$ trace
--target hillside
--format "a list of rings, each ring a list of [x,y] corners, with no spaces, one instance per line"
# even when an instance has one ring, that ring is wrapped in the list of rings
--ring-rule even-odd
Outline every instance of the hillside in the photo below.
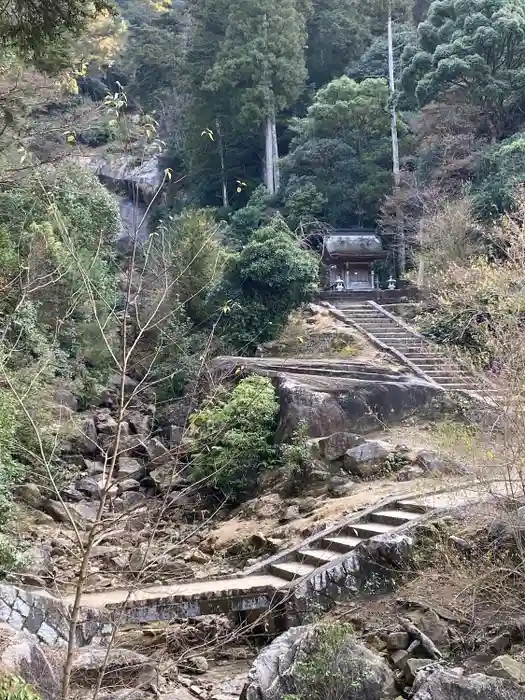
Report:
[[[52,0],[44,4],[7,0],[0,21],[0,492],[0,700],[125,700],[363,700],[524,700],[523,562],[523,450],[525,159],[525,1],[521,0],[175,0]]]

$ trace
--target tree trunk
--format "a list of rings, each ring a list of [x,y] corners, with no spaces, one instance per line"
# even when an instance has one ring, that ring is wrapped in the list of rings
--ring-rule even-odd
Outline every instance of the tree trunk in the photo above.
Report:
[[[274,158],[273,141],[273,121],[271,116],[268,116],[265,123],[265,164],[264,179],[267,190],[271,195],[275,194]]]
[[[276,193],[280,187],[280,176],[279,157],[277,136],[276,125],[275,113],[273,113],[272,118],[272,149],[273,153],[274,175],[274,188]]]
[[[220,157],[221,175],[222,193],[223,207],[228,208],[229,204],[227,189],[227,179],[225,166],[224,153],[224,148],[221,131],[219,119],[216,119],[216,129],[217,133],[219,154]]]
[[[397,199],[400,183],[399,148],[397,126],[396,96],[394,70],[393,39],[392,14],[392,7],[391,0],[389,0],[388,13],[388,67],[391,109],[391,130],[392,152],[393,175],[394,181],[394,195]],[[406,245],[404,228],[399,204],[396,208],[396,220],[398,255],[398,266],[399,274],[402,275],[406,272]]]

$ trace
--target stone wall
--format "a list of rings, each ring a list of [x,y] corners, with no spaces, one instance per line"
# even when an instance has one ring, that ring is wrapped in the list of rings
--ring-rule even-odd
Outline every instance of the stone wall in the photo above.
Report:
[[[44,591],[30,592],[15,586],[1,584],[0,589],[0,621],[5,623],[17,630],[25,630],[36,635],[41,642],[52,647],[58,647],[66,645],[69,639],[70,607]],[[82,609],[77,632],[77,645],[82,646],[98,641],[111,632],[111,626],[108,622],[106,612],[88,609]]]
[[[308,578],[301,582],[290,591],[284,605],[285,623],[286,628],[309,622],[321,610],[328,610],[335,601],[364,594],[370,595],[392,588],[395,584],[396,571],[406,570],[406,566],[413,551],[415,541],[414,537],[406,532],[381,535],[362,543],[347,556],[317,570]]]

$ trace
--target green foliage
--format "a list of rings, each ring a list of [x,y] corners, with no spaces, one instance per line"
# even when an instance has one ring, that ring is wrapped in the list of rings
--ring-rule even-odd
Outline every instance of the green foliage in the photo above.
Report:
[[[20,677],[9,673],[2,673],[0,680],[0,700],[41,700],[40,695]],[[0,553],[0,559],[2,558]]]
[[[317,190],[316,186],[311,182],[307,182],[301,183],[293,174],[288,181],[284,194],[285,212],[288,224],[293,228],[301,227],[304,229],[308,229],[314,225],[318,218],[326,207],[327,201],[326,196]]]
[[[49,59],[49,54],[56,54],[56,50],[65,39],[80,32],[91,19],[98,13],[112,7],[112,3],[102,0],[98,0],[88,3],[83,0],[54,0],[36,5],[28,0],[8,0],[3,4],[0,22],[0,43],[4,49],[14,50],[23,56],[38,63],[43,58]]]
[[[310,79],[317,88],[342,75],[349,65],[359,65],[361,57],[367,54],[376,37],[386,36],[387,18],[387,4],[382,0],[371,0],[365,4],[359,0],[313,0],[313,10],[308,21],[308,35],[307,64]],[[405,22],[410,18],[411,3],[404,0],[392,0],[392,13],[395,22]],[[363,72],[358,77],[382,77],[386,74],[376,70],[369,73]],[[382,71],[386,71],[386,59]],[[382,37],[381,44],[386,43]]]
[[[271,465],[275,457],[275,451],[272,443],[279,407],[276,393],[269,378],[252,376],[240,381],[233,391],[219,390],[204,408],[191,417],[191,452],[194,481],[204,481],[219,489],[232,501],[239,501],[256,487],[258,476]]]
[[[292,143],[291,153],[283,160],[283,176],[286,188],[313,185],[326,202],[321,213],[331,224],[347,226],[351,223],[373,222],[377,214],[382,197],[389,191],[391,184],[391,156],[390,129],[388,109],[389,93],[386,81],[379,79],[368,79],[358,83],[347,77],[340,77],[319,91],[305,118],[296,120],[293,126],[296,136]],[[404,131],[400,123],[401,136]]]
[[[175,91],[180,89],[182,85],[183,55],[182,47],[181,14],[179,7],[173,7],[165,12],[153,16],[149,23],[143,21],[130,27],[129,36],[121,62],[121,68],[130,79],[126,87],[126,93],[131,100],[139,100],[141,107],[149,112],[163,112],[174,100]]]
[[[0,576],[6,576],[7,574],[22,570],[27,566],[28,559],[16,546],[11,540],[4,535],[0,534]],[[38,698],[37,694],[31,696],[29,686],[19,687],[14,687],[12,691],[4,695],[7,689],[0,686],[0,698],[4,697],[10,700],[14,698],[22,700],[29,700],[32,698]]]
[[[229,228],[229,235],[234,246],[237,247],[247,244],[256,230],[269,223],[276,212],[272,208],[272,198],[264,186],[261,185],[253,191],[245,207],[241,208],[232,215]]]
[[[155,247],[155,268],[160,271],[165,269],[170,280],[170,296],[172,305],[181,304],[189,318],[195,322],[201,322],[207,319],[207,298],[211,290],[220,278],[225,261],[226,255],[221,243],[220,228],[208,210],[185,209],[179,216],[168,216],[161,225],[158,234],[158,243]]]
[[[522,3],[511,0],[435,0],[430,7],[426,21],[418,26],[418,42],[405,50],[404,58],[403,84],[407,94],[416,96],[419,106],[435,101],[446,101],[452,93],[463,102],[480,106],[490,124],[493,135],[500,137],[521,122],[525,95],[525,8]]]
[[[286,700],[336,700],[342,697],[348,700],[359,700],[363,695],[363,678],[361,677],[358,659],[348,657],[344,652],[345,646],[349,638],[353,636],[352,626],[342,623],[317,624],[312,631],[312,637],[309,641],[308,648],[304,650],[302,656],[295,664],[294,676],[296,688],[296,693],[286,696]]]
[[[520,188],[525,180],[525,133],[521,132],[484,152],[477,165],[472,189],[476,213],[485,221],[497,218],[506,212],[510,213],[514,212],[519,204]]]
[[[257,231],[240,253],[233,257],[226,268],[224,280],[214,295],[215,304],[226,311],[221,322],[222,331],[235,348],[242,350],[255,348],[259,343],[273,339],[286,323],[289,313],[311,298],[316,289],[318,278],[318,262],[313,254],[300,248],[299,243],[281,217],[276,215],[270,223]]]
[[[14,398],[4,391],[0,391],[0,528],[2,528],[9,522],[13,508],[10,490],[13,485],[20,482],[24,474],[24,469],[16,457],[19,433],[22,422],[19,415],[19,408],[16,404]],[[2,558],[0,553],[0,564]]]
[[[304,58],[304,47],[306,40],[305,18],[297,8],[295,0],[239,0],[230,5],[224,40],[219,48],[214,65],[207,77],[207,87],[220,104],[228,103],[232,112],[237,115],[241,123],[260,124],[274,111],[279,112],[292,105],[299,95],[307,76]]]
[[[345,72],[350,77],[359,81],[368,78],[388,78],[388,46],[386,34],[375,38],[365,51],[355,60],[347,64]],[[401,56],[407,45],[413,45],[416,40],[416,31],[412,24],[399,24],[394,26],[393,39],[394,61],[394,72],[396,79],[400,77],[401,71]]]
[[[301,489],[310,481],[313,467],[312,456],[310,447],[308,443],[308,425],[305,421],[301,421],[297,427],[289,443],[281,445],[280,456],[281,462],[288,472],[292,488],[296,490]]]

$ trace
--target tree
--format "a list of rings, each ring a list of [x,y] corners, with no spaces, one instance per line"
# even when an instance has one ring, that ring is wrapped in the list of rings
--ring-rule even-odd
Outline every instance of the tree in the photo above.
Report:
[[[225,38],[217,54],[216,60],[207,77],[207,89],[219,99],[219,104],[230,103],[230,109],[238,115],[240,123],[254,127],[264,125],[265,157],[265,183],[270,193],[274,194],[279,187],[278,151],[276,128],[276,115],[297,100],[307,77],[304,55],[304,48],[306,41],[305,16],[299,11],[295,0],[241,0],[230,5]]]
[[[426,21],[419,25],[417,44],[406,48],[404,55],[403,86],[408,95],[415,95],[420,106],[436,101],[447,101],[451,94],[468,104],[479,106],[490,119],[493,137],[498,138],[512,131],[522,120],[525,95],[525,5],[513,0],[435,0],[430,7]]]
[[[223,282],[213,295],[215,303],[226,311],[221,322],[222,331],[237,350],[252,350],[259,344],[275,337],[286,322],[290,312],[312,298],[318,283],[318,261],[313,254],[300,248],[299,243],[282,218],[277,214],[271,222],[254,233],[251,239],[241,252],[233,257],[226,269]]]
[[[121,67],[130,79],[126,87],[126,93],[129,98],[138,100],[142,108],[149,110],[164,111],[176,101],[175,89],[180,88],[183,62],[182,53],[182,35],[181,18],[178,12],[171,10],[154,17],[149,22],[130,27],[129,37],[121,63]]]
[[[307,61],[309,80],[318,88],[344,73],[346,67],[351,63],[357,61],[371,39],[368,28],[363,21],[363,13],[357,11],[355,0],[313,0],[313,10],[308,22],[308,38]]]
[[[381,199],[391,186],[392,178],[392,156],[390,139],[389,94],[387,81],[380,79],[367,79],[359,84],[346,76],[333,81],[318,92],[304,119],[297,119],[293,125],[296,136],[292,143],[291,152],[282,162],[285,184],[294,176],[297,185],[312,183],[327,202],[322,213],[332,225],[347,226],[352,223],[372,222],[376,217]]]
[[[317,88],[342,75],[349,66],[355,66],[363,54],[368,51],[375,38],[386,36],[387,8],[384,0],[375,0],[365,3],[355,0],[313,0],[313,9],[308,22],[308,37],[307,60],[309,78]],[[395,22],[406,22],[410,18],[411,0],[393,0],[392,14]],[[386,51],[385,53],[384,77],[386,77]],[[375,72],[360,77],[376,76]]]
[[[525,133],[518,133],[487,150],[479,159],[474,173],[472,189],[475,213],[485,221],[496,220],[500,218],[502,214],[514,212],[517,206],[523,204],[522,186],[525,181]]]
[[[11,51],[20,57],[37,65],[42,62],[48,67],[50,54],[57,60],[63,52],[63,46],[69,44],[73,36],[78,36],[90,20],[94,18],[101,12],[114,9],[110,0],[95,0],[89,3],[82,0],[53,0],[36,4],[28,0],[7,0],[2,7],[0,22],[0,44],[4,51]]]
[[[154,245],[152,259],[158,258],[158,265],[152,268],[162,268],[166,259],[170,260],[169,269],[171,281],[171,291],[167,302],[173,307],[177,304],[182,304],[189,318],[198,323],[207,320],[206,301],[210,288],[217,283],[223,268],[225,256],[219,237],[219,227],[213,220],[209,211],[187,209],[177,216],[170,216],[161,224],[159,234],[160,246]]]
[[[386,33],[376,38],[375,38],[366,50],[357,60],[352,62],[347,66],[345,71],[348,76],[359,81],[370,77],[383,78],[388,78],[388,43]],[[394,26],[393,35],[394,69],[396,80],[400,80],[401,61],[401,57],[405,48],[409,44],[413,44],[416,39],[416,29],[410,24],[399,24]]]

